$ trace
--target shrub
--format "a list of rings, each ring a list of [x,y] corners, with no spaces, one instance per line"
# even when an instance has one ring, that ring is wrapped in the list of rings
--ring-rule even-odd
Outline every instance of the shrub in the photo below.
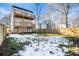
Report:
[[[2,47],[2,55],[4,55],[8,56],[13,55],[13,54],[18,53],[19,50],[23,50],[23,46],[25,45],[21,44],[19,43],[21,42],[17,42],[13,37],[8,37],[10,38],[6,38],[3,43],[1,49]]]

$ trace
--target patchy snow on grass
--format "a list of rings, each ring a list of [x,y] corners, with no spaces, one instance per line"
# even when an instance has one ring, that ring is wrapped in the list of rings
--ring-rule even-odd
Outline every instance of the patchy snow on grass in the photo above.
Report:
[[[17,38],[17,40],[21,42],[30,41],[31,43],[31,45],[27,45],[23,46],[26,48],[23,50],[19,51],[19,53],[13,54],[17,56],[17,55],[26,56],[64,56],[67,54],[64,52],[68,52],[67,48],[65,47],[59,47],[60,44],[67,45],[69,44],[69,41],[64,38],[60,36],[54,36],[56,37],[53,36],[49,37],[39,36],[39,46],[37,42],[38,42],[37,39],[38,39],[38,35],[36,34],[20,35],[18,34],[12,34],[8,36],[11,37]]]

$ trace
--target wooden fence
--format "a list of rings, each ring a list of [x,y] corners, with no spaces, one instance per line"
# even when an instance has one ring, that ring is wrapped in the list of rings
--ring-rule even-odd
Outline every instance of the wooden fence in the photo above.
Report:
[[[1,44],[5,38],[6,34],[6,27],[2,24],[0,24],[0,46]]]

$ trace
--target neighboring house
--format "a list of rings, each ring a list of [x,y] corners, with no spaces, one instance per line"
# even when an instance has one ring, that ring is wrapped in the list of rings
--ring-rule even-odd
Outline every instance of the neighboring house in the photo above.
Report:
[[[66,28],[66,24],[60,24],[59,26],[59,30],[60,29]]]
[[[67,28],[66,25],[67,24],[59,24],[58,27],[59,25],[59,29]],[[68,24],[68,28],[73,28],[73,25],[72,24]]]

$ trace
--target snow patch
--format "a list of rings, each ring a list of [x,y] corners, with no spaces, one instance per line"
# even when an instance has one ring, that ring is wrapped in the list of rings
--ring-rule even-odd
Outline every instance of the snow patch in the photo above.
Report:
[[[58,46],[61,44],[66,45],[68,45],[69,41],[62,37],[59,36],[55,37],[57,36],[53,37],[49,37],[39,36],[39,47],[37,44],[38,35],[36,34],[22,35],[16,34],[12,34],[8,36],[11,37],[17,38],[17,40],[19,40],[21,42],[30,41],[32,45],[33,46],[27,45],[23,46],[26,48],[24,50],[18,51],[20,52],[13,55],[18,55],[18,54],[22,56],[64,56],[66,51],[67,53],[68,51],[66,47],[59,48]]]

